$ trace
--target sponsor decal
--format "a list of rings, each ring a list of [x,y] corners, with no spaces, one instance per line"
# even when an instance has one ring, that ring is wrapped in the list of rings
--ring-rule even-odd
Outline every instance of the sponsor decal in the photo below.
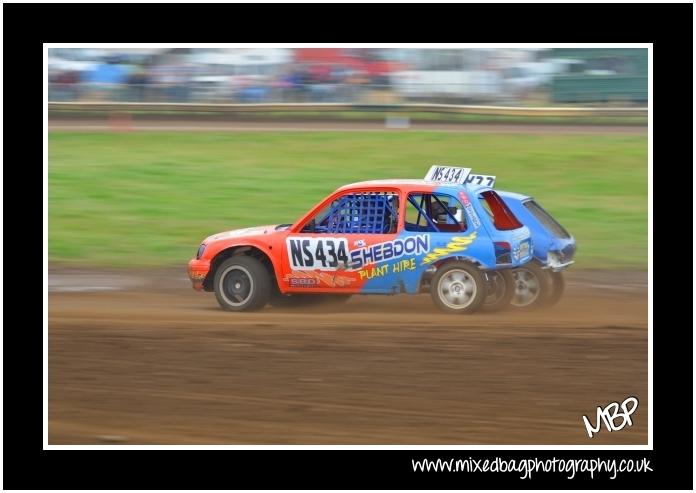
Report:
[[[366,241],[363,239],[359,239],[354,242],[354,246],[359,247],[365,247],[366,245]]]
[[[392,265],[392,273],[398,273],[403,272],[407,270],[414,270],[417,268],[415,258],[405,259]]]
[[[526,258],[530,255],[530,243],[529,241],[525,241],[521,243],[520,243],[518,247],[516,248],[519,261],[520,260],[522,260]]]
[[[317,286],[320,282],[316,279],[310,278],[289,278],[289,284],[294,287],[313,287]]]
[[[433,251],[426,255],[421,264],[422,265],[429,264],[452,253],[459,252],[466,250],[468,247],[476,238],[477,233],[474,232],[469,235],[461,237],[455,236],[451,240],[445,247],[434,248]]]
[[[350,252],[350,265],[352,269],[358,270],[365,266],[373,263],[377,263],[392,259],[397,259],[404,256],[417,256],[428,252],[430,248],[430,236],[427,234],[423,234],[399,238],[386,242],[361,248]]]
[[[305,287],[309,288],[314,287],[318,287],[322,284],[329,287],[346,287],[357,279],[350,277],[341,275],[337,275],[324,272],[310,271],[294,271],[285,275],[284,280],[289,283],[291,287]]]
[[[389,273],[389,266],[390,265],[386,264],[378,267],[373,267],[370,269],[366,269],[359,271],[360,280],[370,279],[383,276]]]
[[[207,273],[205,272],[195,272],[195,271],[190,273],[190,279],[193,280],[204,280],[206,276]]]
[[[403,259],[397,262],[391,264],[387,264],[377,267],[373,267],[370,269],[364,269],[359,272],[360,280],[368,280],[370,279],[384,276],[390,273],[397,274],[409,270],[415,270],[417,267],[414,257],[409,259]]]
[[[474,229],[478,229],[481,225],[480,220],[469,199],[467,194],[461,191],[459,194],[460,199],[461,199],[468,216],[471,222],[474,227]]]
[[[289,264],[293,270],[314,270],[318,269],[331,271],[341,269],[345,269],[348,261],[348,247],[346,238],[338,238],[324,237],[320,238],[292,237],[288,237],[286,240]]]

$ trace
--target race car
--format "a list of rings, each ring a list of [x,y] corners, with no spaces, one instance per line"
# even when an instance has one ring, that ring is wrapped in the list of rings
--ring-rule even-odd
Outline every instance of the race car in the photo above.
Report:
[[[509,304],[518,308],[532,309],[556,304],[563,295],[565,283],[561,272],[574,263],[574,256],[576,249],[576,241],[556,220],[531,197],[526,195],[498,190],[499,195],[510,209],[530,230],[534,247],[534,259],[520,267],[513,269],[510,277],[504,277],[499,273],[491,274],[496,277],[497,287],[484,301],[483,308],[490,310],[501,310]],[[467,178],[467,183],[484,183],[490,187],[495,187],[496,175],[481,175],[470,173]]]
[[[494,279],[509,279],[502,287],[509,286],[512,268],[519,267],[532,259],[533,247],[530,232],[490,186],[466,182],[471,169],[447,166],[432,166],[423,180],[385,180],[354,183],[340,188],[323,200],[293,224],[270,225],[218,233],[205,239],[187,268],[194,289],[214,292],[221,308],[232,311],[246,311],[259,309],[268,303],[281,304],[294,300],[321,299],[329,295],[343,299],[355,294],[409,294],[430,293],[435,305],[444,311],[454,313],[472,313],[502,284]]]
[[[542,306],[551,306],[557,303],[562,296],[565,286],[562,272],[574,263],[576,248],[576,239],[530,196],[498,190],[499,195],[513,212],[531,231],[533,243],[533,260],[513,270],[512,275],[514,282],[514,294],[511,300],[513,306],[521,308],[534,308]]]

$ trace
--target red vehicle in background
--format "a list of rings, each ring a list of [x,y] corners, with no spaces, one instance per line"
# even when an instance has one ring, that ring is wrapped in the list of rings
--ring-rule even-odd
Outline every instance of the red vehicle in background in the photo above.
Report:
[[[297,48],[295,52],[295,63],[306,65],[310,72],[320,75],[330,73],[333,67],[363,74],[373,82],[380,78],[388,79],[390,73],[406,68],[402,63],[382,59],[374,55],[373,50],[363,49],[329,48]]]

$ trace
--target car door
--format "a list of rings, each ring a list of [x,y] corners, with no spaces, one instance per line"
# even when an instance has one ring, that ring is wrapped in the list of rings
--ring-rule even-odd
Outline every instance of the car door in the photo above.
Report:
[[[399,197],[397,191],[375,191],[347,191],[333,198],[328,204],[302,224],[297,231],[287,235],[282,264],[283,276],[280,280],[287,292],[296,293],[304,292],[339,293],[393,293],[397,287],[385,261],[385,248],[396,239],[398,227]]]
[[[441,259],[451,256],[468,256],[477,237],[475,229],[467,219],[467,215],[461,201],[451,193],[427,191],[419,192],[413,191],[407,197],[404,227],[406,234],[427,233],[429,237],[430,250],[421,261],[422,265],[429,266]]]

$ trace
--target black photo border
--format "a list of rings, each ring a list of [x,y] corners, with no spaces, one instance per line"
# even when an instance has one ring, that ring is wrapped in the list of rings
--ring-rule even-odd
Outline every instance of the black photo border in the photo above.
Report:
[[[675,323],[692,303],[690,284],[681,287],[667,272],[692,266],[692,257],[683,245],[685,232],[668,234],[659,214],[686,217],[688,193],[677,186],[692,169],[692,24],[692,4],[166,4],[4,4],[4,234],[4,405],[3,409],[4,487],[10,489],[313,489],[596,489],[692,489],[693,328]],[[38,217],[42,215],[43,107],[42,43],[128,42],[209,43],[355,42],[374,43],[653,43],[654,79],[653,105],[655,190],[669,199],[654,201],[654,287],[654,324],[653,451],[473,450],[416,451],[412,450],[42,450],[42,312],[38,310],[41,273],[42,241]],[[536,473],[532,479],[520,479],[518,473],[478,474],[413,472],[411,459],[494,458],[649,458],[653,472],[641,474],[598,475],[593,479],[580,473],[571,481],[562,474]],[[675,381],[680,395],[669,395]]]

